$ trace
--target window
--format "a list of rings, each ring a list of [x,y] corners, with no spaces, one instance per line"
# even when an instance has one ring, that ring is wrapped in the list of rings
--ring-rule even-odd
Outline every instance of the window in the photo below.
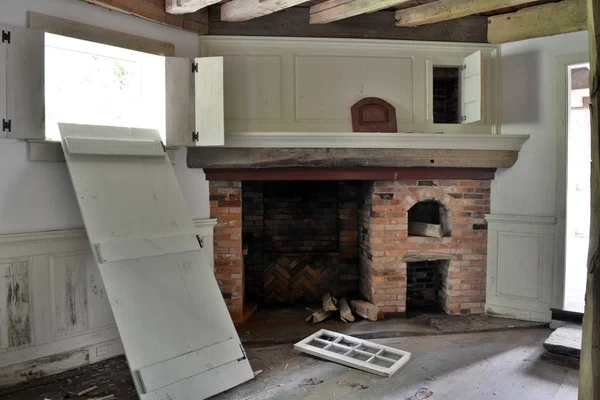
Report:
[[[97,125],[123,126],[158,129],[164,142],[165,140],[165,57],[107,45],[46,33],[45,38],[45,87],[46,109],[46,140],[60,140],[57,123],[62,122]]]

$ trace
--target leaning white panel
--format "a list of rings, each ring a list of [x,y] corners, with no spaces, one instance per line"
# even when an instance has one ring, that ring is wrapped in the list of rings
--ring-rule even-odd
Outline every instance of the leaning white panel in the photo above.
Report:
[[[388,377],[392,375],[409,361],[411,353],[405,351],[363,340],[328,330],[323,329],[318,332],[308,337],[294,345],[295,349],[312,355],[318,357],[351,367],[379,375]]]

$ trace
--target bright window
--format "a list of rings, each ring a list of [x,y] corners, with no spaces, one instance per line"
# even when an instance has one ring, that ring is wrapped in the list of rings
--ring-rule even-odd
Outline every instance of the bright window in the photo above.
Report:
[[[121,48],[47,33],[45,39],[46,46],[45,67],[46,127],[46,140],[60,140],[58,126],[59,122],[159,129],[163,142],[165,138],[165,69],[164,57]]]

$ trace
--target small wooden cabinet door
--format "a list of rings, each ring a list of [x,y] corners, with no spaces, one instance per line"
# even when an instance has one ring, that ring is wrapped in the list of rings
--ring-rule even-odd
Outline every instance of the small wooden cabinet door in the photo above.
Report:
[[[2,127],[7,120],[7,106],[6,102],[7,86],[7,76],[6,72],[7,50],[8,44],[5,39],[0,39],[0,137],[7,137],[8,131]],[[0,35],[2,35],[2,38],[10,31],[8,26],[0,24]]]
[[[480,50],[464,59],[461,77],[461,99],[462,123],[465,124],[482,121],[483,117],[482,86],[483,82],[482,65],[482,54]]]

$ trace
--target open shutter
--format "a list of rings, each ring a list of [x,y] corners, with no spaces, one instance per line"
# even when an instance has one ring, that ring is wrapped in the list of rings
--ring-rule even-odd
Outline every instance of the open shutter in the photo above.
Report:
[[[194,143],[192,135],[194,131],[195,111],[194,98],[194,84],[192,70],[192,60],[187,58],[166,57],[165,62],[165,74],[166,82],[165,86],[166,98],[166,142],[168,146],[194,146]]]
[[[166,140],[168,146],[216,146],[224,144],[224,106],[223,83],[223,57],[198,58],[194,60],[183,58],[167,57],[165,66],[166,76]]]
[[[138,392],[142,400],[183,400],[207,398],[253,378],[253,374],[201,244],[195,236],[195,228],[166,151],[162,147],[158,131],[145,129],[59,124],[65,157],[92,249],[98,263]]]
[[[8,27],[9,42],[6,46],[6,110],[7,118],[10,122],[10,129],[7,133],[7,137],[22,139],[45,139],[44,69],[44,32],[18,27]]]
[[[482,72],[482,55],[481,50],[477,52],[465,58],[463,64],[461,80],[461,94],[462,102],[461,106],[462,118],[462,123],[470,123],[482,121],[482,81],[483,77]]]
[[[196,58],[194,67],[195,85],[195,102],[196,114],[195,119],[196,131],[198,134],[196,144],[198,146],[220,146],[224,145],[224,94],[223,57],[209,57],[207,58]]]
[[[0,137],[7,137],[8,132],[6,124],[8,123],[7,118],[6,96],[7,84],[6,62],[7,56],[8,39],[6,35],[10,32],[7,26],[0,24],[0,95]]]

